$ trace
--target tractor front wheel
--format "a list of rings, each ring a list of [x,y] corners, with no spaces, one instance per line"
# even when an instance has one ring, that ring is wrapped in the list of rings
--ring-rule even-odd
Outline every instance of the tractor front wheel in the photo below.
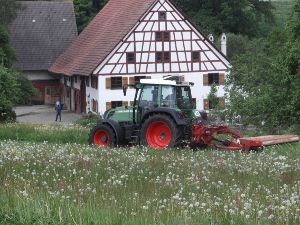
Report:
[[[100,147],[114,147],[116,142],[115,134],[111,127],[105,124],[99,124],[91,130],[89,138],[89,143],[90,145],[94,145]]]
[[[147,119],[146,119],[142,126],[141,131],[141,144],[147,146],[148,146],[154,149],[163,150],[167,148],[171,148],[176,146],[177,145],[180,138],[179,129],[178,129],[176,124],[169,116],[161,114],[151,116]]]

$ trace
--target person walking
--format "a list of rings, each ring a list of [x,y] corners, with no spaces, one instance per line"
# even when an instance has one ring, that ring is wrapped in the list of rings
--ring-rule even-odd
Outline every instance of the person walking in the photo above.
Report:
[[[55,108],[56,114],[56,120],[55,121],[59,120],[58,119],[58,116],[61,123],[61,116],[62,104],[58,101],[57,100]]]

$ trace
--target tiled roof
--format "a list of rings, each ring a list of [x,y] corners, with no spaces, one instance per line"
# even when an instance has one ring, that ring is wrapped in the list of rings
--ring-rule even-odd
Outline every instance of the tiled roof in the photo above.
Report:
[[[22,70],[48,70],[58,57],[60,55],[65,51],[77,36],[77,29],[74,10],[72,2],[58,2],[36,1],[26,1],[21,3],[22,6],[20,11],[18,12],[17,17],[9,27],[12,45],[14,48],[16,53],[17,61],[15,66]]]
[[[89,76],[93,71],[128,33],[149,8],[157,0],[110,0],[73,43],[57,60],[50,69],[50,72],[72,76],[73,75],[82,75]]]

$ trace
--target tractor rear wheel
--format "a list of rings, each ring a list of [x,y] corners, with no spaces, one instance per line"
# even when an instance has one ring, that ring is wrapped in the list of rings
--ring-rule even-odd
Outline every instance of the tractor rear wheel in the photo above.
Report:
[[[155,149],[163,150],[167,148],[171,148],[177,146],[179,141],[180,141],[180,132],[176,124],[169,116],[162,114],[157,114],[152,116],[151,116],[147,119],[145,121],[142,125],[141,132],[141,144],[152,148]]]
[[[93,128],[90,133],[89,139],[89,143],[90,145],[94,145],[100,147],[114,147],[116,144],[116,139],[114,131],[113,131],[109,125],[103,124],[99,124]]]

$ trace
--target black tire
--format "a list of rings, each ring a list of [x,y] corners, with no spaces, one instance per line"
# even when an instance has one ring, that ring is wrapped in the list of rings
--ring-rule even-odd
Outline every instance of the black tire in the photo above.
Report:
[[[112,147],[116,146],[116,136],[114,132],[110,126],[106,124],[98,124],[90,131],[89,140],[89,144],[92,145],[100,147]]]
[[[160,149],[171,148],[175,147],[179,145],[181,141],[181,133],[177,126],[177,125],[174,120],[167,115],[163,114],[155,114],[146,119],[142,125],[141,132],[140,140],[140,144],[156,149]],[[156,138],[157,140],[159,135],[160,142],[159,143],[163,145],[168,142],[168,144],[167,145],[163,147],[157,144],[153,138],[152,140],[158,145],[156,146],[147,140],[147,131],[148,133],[148,140],[149,138],[149,134],[155,124],[162,124],[162,130],[159,130],[160,134],[156,134],[158,135]],[[164,134],[164,129],[168,130],[167,134]],[[168,137],[168,131],[170,135]],[[151,130],[148,131],[148,129],[151,129]],[[151,140],[151,135],[150,138]]]

